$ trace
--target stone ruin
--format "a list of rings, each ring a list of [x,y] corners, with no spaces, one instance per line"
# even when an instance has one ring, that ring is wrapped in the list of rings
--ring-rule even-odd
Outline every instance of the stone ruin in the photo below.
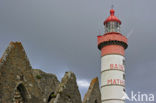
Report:
[[[101,97],[98,78],[94,78],[91,83],[87,93],[86,94],[82,102],[81,97],[77,84],[76,79],[76,78],[75,74],[71,72],[66,72],[64,76],[61,81],[61,82],[57,79],[56,75],[50,73],[46,73],[38,69],[32,69],[32,68],[29,61],[21,42],[11,42],[0,60],[0,103],[101,103]]]

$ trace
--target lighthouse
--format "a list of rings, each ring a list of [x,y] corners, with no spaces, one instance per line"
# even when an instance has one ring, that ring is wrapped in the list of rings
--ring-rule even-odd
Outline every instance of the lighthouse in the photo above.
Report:
[[[125,103],[124,96],[123,98],[125,91],[125,50],[128,46],[127,39],[125,36],[120,33],[120,28],[121,22],[115,15],[115,10],[113,9],[110,10],[110,15],[104,22],[105,31],[104,35],[101,35],[97,37],[98,41],[98,48],[101,52],[101,99],[102,103]]]

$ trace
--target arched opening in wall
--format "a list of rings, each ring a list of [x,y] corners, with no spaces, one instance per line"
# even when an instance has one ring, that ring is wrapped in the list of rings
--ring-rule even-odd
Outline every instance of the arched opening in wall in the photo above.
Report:
[[[98,103],[97,100],[97,98],[94,102],[94,103]]]
[[[72,103],[71,96],[68,95],[66,99],[67,99],[67,103]]]
[[[56,98],[56,96],[54,92],[51,92],[48,98],[48,99],[47,103],[48,103],[52,100],[50,99]]]
[[[15,89],[13,99],[13,103],[27,103],[27,99],[28,95],[27,91],[23,84],[19,84]]]

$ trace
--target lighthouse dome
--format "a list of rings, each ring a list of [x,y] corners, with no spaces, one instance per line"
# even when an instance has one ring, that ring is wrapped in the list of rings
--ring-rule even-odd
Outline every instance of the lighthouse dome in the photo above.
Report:
[[[117,23],[121,24],[121,21],[113,14],[115,14],[115,10],[113,9],[111,9],[110,12],[110,16],[104,21],[104,25],[109,22],[114,21],[119,22]]]
[[[113,14],[115,14],[115,10],[113,9],[110,10],[110,15],[104,22],[105,29],[105,33],[116,32],[120,33],[120,29],[121,21]]]

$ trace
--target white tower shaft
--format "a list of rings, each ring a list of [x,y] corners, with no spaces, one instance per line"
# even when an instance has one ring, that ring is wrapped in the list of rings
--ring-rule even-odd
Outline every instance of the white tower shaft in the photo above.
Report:
[[[120,55],[116,55],[112,54],[113,55],[106,55],[101,58],[101,95],[102,103],[124,103],[124,100],[122,99],[124,94],[125,88],[125,74],[124,63],[125,59],[124,56]]]

